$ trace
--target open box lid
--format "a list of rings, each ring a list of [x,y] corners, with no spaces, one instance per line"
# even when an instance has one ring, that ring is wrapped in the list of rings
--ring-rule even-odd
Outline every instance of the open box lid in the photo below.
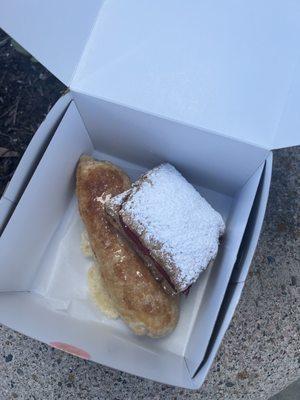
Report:
[[[41,2],[37,0],[2,0],[0,18],[0,25],[60,79],[73,90],[189,124],[268,149],[297,145],[300,141],[300,114],[298,108],[300,101],[300,2],[296,0],[249,0],[245,2],[234,0],[190,0],[184,3],[179,0],[152,1],[140,0],[109,0],[105,1],[91,0],[84,2],[68,0]]]

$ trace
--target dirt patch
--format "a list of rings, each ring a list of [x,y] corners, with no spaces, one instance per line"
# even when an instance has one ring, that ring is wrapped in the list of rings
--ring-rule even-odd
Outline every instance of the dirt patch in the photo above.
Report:
[[[10,38],[7,34],[0,29],[0,198],[4,191],[32,137],[52,106],[66,89],[64,85],[30,55]]]

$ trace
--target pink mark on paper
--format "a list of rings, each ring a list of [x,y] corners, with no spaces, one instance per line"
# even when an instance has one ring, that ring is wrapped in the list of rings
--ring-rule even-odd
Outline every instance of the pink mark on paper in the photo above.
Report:
[[[50,342],[49,345],[55,348],[71,354],[87,360],[88,360],[91,358],[90,354],[85,351],[74,346],[66,343],[58,342]]]

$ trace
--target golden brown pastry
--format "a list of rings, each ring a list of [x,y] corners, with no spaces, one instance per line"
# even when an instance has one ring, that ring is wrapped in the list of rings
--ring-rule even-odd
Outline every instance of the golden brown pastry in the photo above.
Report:
[[[107,221],[104,205],[109,198],[125,191],[130,188],[130,180],[124,172],[109,162],[95,160],[87,156],[81,156],[77,170],[77,194],[80,214],[85,225],[91,246],[97,260],[101,266],[100,270],[107,290],[116,309],[122,318],[136,334],[157,337],[165,335],[174,329],[177,323],[179,310],[177,299],[173,298],[164,292],[158,282],[154,280],[150,272],[141,259],[127,243]]]

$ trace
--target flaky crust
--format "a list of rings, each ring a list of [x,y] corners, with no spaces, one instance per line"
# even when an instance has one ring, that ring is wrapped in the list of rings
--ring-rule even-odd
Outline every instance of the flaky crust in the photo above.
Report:
[[[77,167],[77,182],[76,189],[80,214],[86,227],[91,245],[96,258],[101,266],[101,273],[108,292],[121,317],[136,334],[157,337],[165,335],[174,329],[178,320],[178,300],[166,294],[155,280],[141,259],[127,243],[107,221],[106,214],[104,207],[105,202],[110,196],[114,196],[130,188],[130,180],[123,171],[111,163],[103,161],[97,161],[87,156],[82,156]]]
[[[134,241],[130,239],[124,230],[122,225],[121,225],[119,217],[119,213],[121,206],[112,202],[107,202],[105,205],[105,209],[107,214],[108,220],[121,235],[130,245],[135,251],[143,260],[145,264],[151,272],[153,277],[160,283],[162,287],[169,295],[173,296],[178,294],[175,288],[169,284],[169,283],[157,268],[154,261],[150,255],[144,254]]]

